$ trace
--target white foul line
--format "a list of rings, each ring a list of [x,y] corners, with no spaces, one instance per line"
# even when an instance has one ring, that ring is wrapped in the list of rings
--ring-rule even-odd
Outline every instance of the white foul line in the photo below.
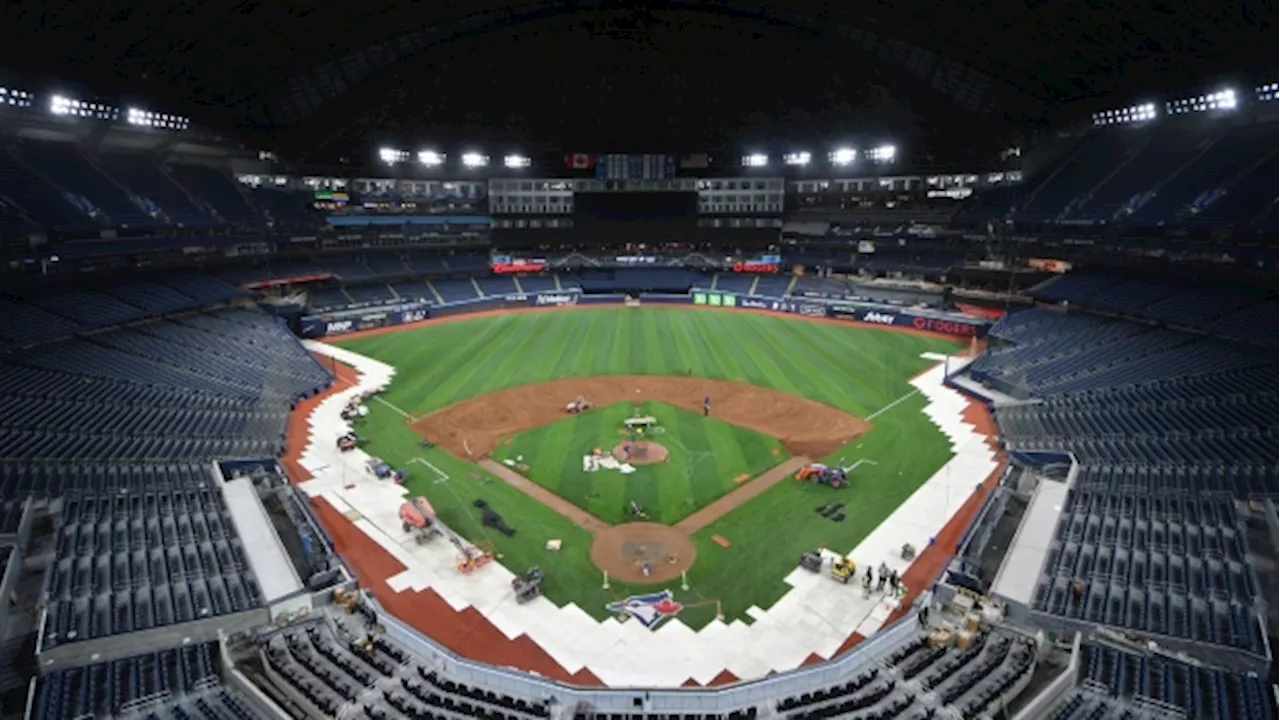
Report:
[[[408,462],[421,464],[427,466],[436,473],[439,477],[435,482],[437,484],[448,480],[450,476],[428,461],[421,458],[411,458]]]
[[[382,398],[381,396],[376,395],[372,398],[387,407],[406,419],[411,419],[411,416],[406,412]]]
[[[920,393],[920,389],[914,389],[893,401],[887,405],[875,411],[866,417],[865,420],[870,421],[901,403]]]

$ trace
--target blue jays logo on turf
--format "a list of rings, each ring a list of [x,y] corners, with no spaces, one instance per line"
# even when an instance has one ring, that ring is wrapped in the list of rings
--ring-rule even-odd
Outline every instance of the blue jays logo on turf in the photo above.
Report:
[[[664,590],[660,592],[634,596],[608,604],[607,609],[612,613],[630,616],[648,628],[653,628],[666,619],[677,615],[683,610],[683,605],[675,601],[673,593],[669,590]]]

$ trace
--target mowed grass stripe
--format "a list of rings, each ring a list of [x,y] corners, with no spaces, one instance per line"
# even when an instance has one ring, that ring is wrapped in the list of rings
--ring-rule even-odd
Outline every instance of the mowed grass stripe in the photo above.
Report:
[[[402,354],[407,356],[406,362],[393,363],[397,369],[396,381],[387,393],[388,400],[402,407],[401,403],[426,403],[433,406],[441,401],[437,395],[444,386],[447,378],[451,378],[465,364],[465,358],[477,355],[494,345],[503,331],[506,321],[489,324],[465,323],[478,331],[464,336],[455,332],[449,334],[471,338],[467,343],[446,342],[430,343],[417,333],[407,333],[372,338],[369,342],[374,343],[369,349],[377,357],[381,349],[394,358]],[[379,348],[385,338],[387,347]]]
[[[694,331],[689,325],[685,317],[677,315],[668,319],[672,326],[670,332],[672,340],[672,345],[676,350],[676,359],[672,360],[669,354],[667,363],[662,366],[671,374],[688,374],[692,371],[701,376],[706,376],[703,370],[701,359],[694,337]],[[660,322],[657,315],[653,322]]]
[[[881,407],[884,394],[876,383],[868,383],[866,378],[885,378],[884,368],[867,360],[867,347],[874,347],[876,342],[867,342],[867,337],[830,336],[825,332],[821,338],[809,338],[804,357],[807,366],[803,372],[809,386],[807,394],[816,399],[823,397],[836,398],[836,405],[857,405],[859,415],[865,416],[875,408]],[[805,342],[806,337],[796,333],[792,323],[778,327],[780,332],[797,343]]]
[[[740,331],[741,336],[753,340],[744,344],[743,349],[745,354],[752,358],[766,380],[759,382],[796,395],[805,395],[800,386],[811,377],[800,365],[802,360],[807,356],[804,345],[788,346],[780,342],[781,336],[775,323],[746,323]],[[775,353],[781,344],[783,353]]]
[[[553,321],[536,328],[542,335],[551,349],[542,353],[540,357],[526,356],[530,362],[526,373],[531,379],[521,384],[529,384],[543,380],[558,379],[569,376],[573,376],[582,348],[579,337],[575,337],[575,333],[581,333],[585,328],[573,323],[573,314],[555,315]],[[542,372],[541,376],[537,375],[538,370]]]
[[[510,369],[526,360],[521,353],[509,352],[505,353],[488,353],[474,358],[466,365],[456,383],[440,390],[448,393],[447,405],[470,396],[470,388],[477,384],[477,380],[484,382],[492,382],[496,380],[501,388],[510,384]],[[536,328],[516,326],[508,329],[508,333],[518,345],[522,345],[537,335]]]

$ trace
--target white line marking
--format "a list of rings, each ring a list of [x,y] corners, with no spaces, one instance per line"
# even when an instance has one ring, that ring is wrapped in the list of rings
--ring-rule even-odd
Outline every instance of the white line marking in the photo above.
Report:
[[[913,390],[893,401],[887,405],[875,411],[864,419],[868,421],[874,420],[878,416],[920,393],[920,389],[913,389]]]
[[[421,458],[412,458],[407,462],[414,463],[418,463],[426,466],[436,473],[439,477],[435,482],[435,485],[448,480],[450,476],[428,461]]]
[[[387,407],[406,419],[412,419],[409,414],[398,407],[388,402],[380,396],[376,395],[372,398]]]

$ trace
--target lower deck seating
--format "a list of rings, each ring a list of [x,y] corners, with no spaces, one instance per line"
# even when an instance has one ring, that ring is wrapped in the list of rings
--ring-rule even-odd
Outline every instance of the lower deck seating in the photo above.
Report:
[[[220,491],[212,487],[209,468],[191,465],[129,472],[122,478],[114,465],[106,470],[108,476],[115,474],[118,489],[110,494],[72,490],[65,492],[53,559],[45,589],[48,605],[42,634],[43,650],[88,640],[180,624],[211,617],[247,611],[263,606],[263,596]],[[172,490],[144,490],[147,472],[163,472]]]
[[[268,666],[285,686],[281,689],[322,713],[334,717],[343,707],[358,711],[361,717],[374,717],[395,720],[437,716],[513,720],[532,720],[550,718],[550,709],[545,702],[527,700],[454,681],[442,672],[416,665],[409,654],[392,642],[374,635],[368,648],[357,644],[364,636],[346,625],[330,624],[322,620],[300,627],[289,628],[268,638],[264,644],[264,653]],[[364,689],[376,685],[380,692],[365,694]]]
[[[252,720],[255,716],[244,698],[221,681],[217,645],[199,644],[164,650],[114,661],[57,671],[40,678],[33,701],[31,720],[77,720],[82,718],[139,717],[165,717],[218,720]]]
[[[1141,712],[1161,712],[1161,707],[1184,713],[1185,717],[1209,720],[1248,720],[1276,717],[1277,711],[1274,694],[1265,679],[1254,675],[1225,672],[1217,669],[1186,664],[1158,656],[1137,655],[1104,646],[1084,645],[1081,649],[1083,660],[1081,667],[1082,687],[1058,704],[1051,717],[1057,720],[1074,720],[1078,718],[1110,716],[1127,711],[1136,716]]]

